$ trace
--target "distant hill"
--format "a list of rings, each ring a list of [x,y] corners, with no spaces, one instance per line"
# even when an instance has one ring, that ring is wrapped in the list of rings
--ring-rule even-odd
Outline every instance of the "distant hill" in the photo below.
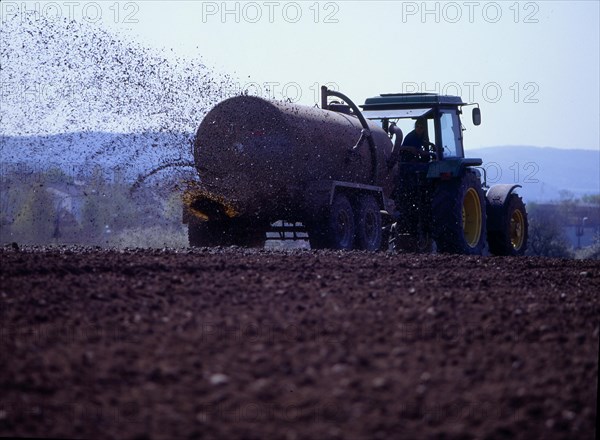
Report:
[[[116,169],[125,178],[131,181],[157,167],[169,162],[193,162],[191,147],[192,133],[164,132],[129,133],[81,132],[42,136],[0,136],[0,163],[5,170],[20,163],[36,169],[62,168],[68,174],[76,173],[85,174],[99,167],[110,177]],[[545,147],[517,146],[500,146],[480,149],[467,149],[466,156],[483,158],[488,184],[501,183],[518,183],[524,187],[519,190],[526,200],[540,202],[560,199],[560,191],[566,190],[577,196],[600,193],[600,152],[589,150],[569,150]]]
[[[519,146],[500,146],[478,149],[467,149],[465,155],[469,157],[481,157],[488,175],[488,183],[517,183],[521,185],[520,193],[526,200],[539,202],[556,200],[560,199],[560,191],[568,191],[579,197],[585,194],[600,194],[600,151],[576,149],[569,150],[547,147]]]

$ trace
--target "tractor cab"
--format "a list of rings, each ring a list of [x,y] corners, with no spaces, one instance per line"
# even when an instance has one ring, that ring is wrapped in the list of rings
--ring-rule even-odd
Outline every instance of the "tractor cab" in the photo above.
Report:
[[[460,118],[463,106],[469,105],[459,97],[424,93],[426,94],[385,94],[367,99],[362,108],[362,114],[366,119],[380,121],[382,129],[395,141],[388,163],[388,169],[395,167],[393,200],[395,204],[390,231],[397,248],[412,251],[430,250],[432,240],[435,240],[438,250],[480,254],[485,246],[485,198],[480,178],[480,171],[473,168],[482,165],[482,159],[464,158],[463,129]],[[473,124],[480,125],[480,110],[477,107],[473,113]]]
[[[423,93],[411,94],[383,94],[372,98],[368,98],[362,106],[362,113],[366,119],[380,121],[382,127],[391,137],[396,136],[394,149],[401,148],[403,139],[414,129],[417,122],[426,123],[425,135],[430,154],[428,162],[446,162],[444,166],[437,165],[432,167],[432,174],[427,177],[438,177],[449,172],[453,176],[457,176],[463,166],[478,166],[482,163],[481,159],[464,159],[463,128],[460,118],[464,106],[477,104],[464,103],[460,97]],[[472,116],[474,125],[479,125],[481,121],[479,107],[474,107]]]

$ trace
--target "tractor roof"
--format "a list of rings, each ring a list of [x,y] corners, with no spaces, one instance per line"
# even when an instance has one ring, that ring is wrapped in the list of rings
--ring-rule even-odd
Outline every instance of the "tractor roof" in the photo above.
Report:
[[[408,108],[431,107],[443,105],[452,106],[460,106],[465,104],[460,97],[427,93],[411,93],[399,94],[382,94],[378,96],[366,99],[365,104],[360,106],[365,110],[374,110],[393,109]]]

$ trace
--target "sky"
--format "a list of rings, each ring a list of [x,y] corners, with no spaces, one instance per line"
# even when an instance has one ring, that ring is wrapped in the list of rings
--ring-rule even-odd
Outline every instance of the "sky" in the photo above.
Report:
[[[476,1],[453,2],[371,1],[298,2],[278,1],[234,2],[171,1],[97,2],[13,2],[2,0],[2,15],[14,12],[14,8],[38,9],[40,14],[68,17],[110,29],[145,46],[163,50],[174,57],[201,58],[204,63],[234,77],[240,89],[266,98],[287,99],[306,105],[317,104],[319,85],[326,84],[344,93],[360,104],[368,97],[391,92],[429,92],[459,95],[466,101],[480,103],[483,125],[474,128],[467,113],[464,118],[466,147],[474,148],[504,145],[527,145],[600,150],[600,23],[599,1],[570,1],[498,2]]]

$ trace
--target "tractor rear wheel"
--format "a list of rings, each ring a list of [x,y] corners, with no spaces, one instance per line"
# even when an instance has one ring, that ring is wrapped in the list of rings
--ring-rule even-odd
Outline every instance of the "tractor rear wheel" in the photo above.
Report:
[[[466,172],[463,178],[448,182],[440,182],[433,195],[432,207],[434,239],[436,243],[438,252],[474,255],[481,255],[486,245],[486,220],[485,199],[479,178],[474,172]]]
[[[355,220],[356,234],[356,245],[357,249],[372,251],[376,251],[380,249],[382,241],[382,222],[380,209],[378,204],[374,197],[369,195],[364,195],[358,199],[356,207],[356,216]]]
[[[488,241],[491,254],[501,256],[514,256],[523,255],[527,247],[528,231],[528,221],[526,209],[521,197],[515,194],[511,194],[506,202],[501,214],[502,218],[500,222],[502,229],[498,231],[490,231],[488,235]]]

